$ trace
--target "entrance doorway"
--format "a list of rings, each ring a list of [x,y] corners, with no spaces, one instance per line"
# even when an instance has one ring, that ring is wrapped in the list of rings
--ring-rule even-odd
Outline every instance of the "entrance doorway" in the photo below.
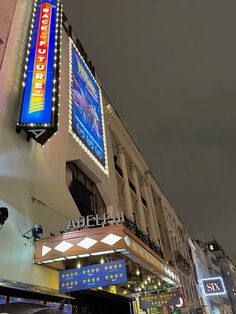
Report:
[[[69,295],[77,299],[71,302],[78,307],[78,313],[81,314],[133,314],[132,303],[129,299],[121,296],[102,291],[95,291],[89,290],[81,292],[74,292]]]

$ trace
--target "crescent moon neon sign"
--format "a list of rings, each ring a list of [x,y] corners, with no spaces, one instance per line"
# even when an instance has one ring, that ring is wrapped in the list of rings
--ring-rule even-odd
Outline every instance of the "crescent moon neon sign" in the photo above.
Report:
[[[181,303],[177,304],[176,303],[176,307],[177,307],[179,308],[183,306],[184,302],[182,297],[179,297],[179,302]]]

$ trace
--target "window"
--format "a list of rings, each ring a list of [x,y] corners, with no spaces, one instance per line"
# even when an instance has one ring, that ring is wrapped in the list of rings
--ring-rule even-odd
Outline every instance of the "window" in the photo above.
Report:
[[[145,207],[147,207],[147,202],[145,198],[141,195],[142,202]]]
[[[115,168],[118,174],[122,177],[123,177],[123,172],[118,163],[118,159],[116,155],[114,155],[114,162]]]
[[[134,193],[136,194],[136,189],[134,185],[129,178],[128,182],[129,180],[129,186]]]
[[[72,162],[68,162],[66,166],[66,183],[73,199],[79,211],[82,216],[93,215],[97,214],[100,216],[106,212],[106,206],[95,183],[76,165]]]
[[[212,258],[211,259],[212,263],[216,266],[219,267],[218,261],[216,259]]]
[[[163,233],[162,227],[160,223],[158,223],[159,228],[160,232],[161,240],[162,244],[165,245],[165,239]]]

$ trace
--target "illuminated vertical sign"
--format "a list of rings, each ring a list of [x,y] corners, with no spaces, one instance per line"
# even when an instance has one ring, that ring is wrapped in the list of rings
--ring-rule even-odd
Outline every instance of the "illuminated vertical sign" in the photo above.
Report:
[[[70,133],[81,146],[84,150],[103,171],[108,175],[108,170],[106,146],[106,141],[103,109],[101,89],[100,88],[71,38],[69,46],[70,52],[70,97],[69,101],[70,107],[69,130]]]
[[[17,126],[17,131],[24,129],[28,134],[28,136],[33,138],[38,142],[42,144],[48,140],[57,129],[57,122],[59,95],[59,78],[61,31],[62,12],[60,3],[56,0],[37,0],[35,3],[28,47],[23,84],[23,90],[21,106]]]

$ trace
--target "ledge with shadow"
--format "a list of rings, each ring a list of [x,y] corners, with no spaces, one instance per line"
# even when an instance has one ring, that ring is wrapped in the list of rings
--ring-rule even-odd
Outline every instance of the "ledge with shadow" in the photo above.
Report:
[[[65,314],[65,312],[57,309],[54,309],[50,308],[45,305],[41,305],[28,303],[11,303],[13,304],[8,304],[0,305],[0,314],[11,314],[15,313],[20,314]]]

